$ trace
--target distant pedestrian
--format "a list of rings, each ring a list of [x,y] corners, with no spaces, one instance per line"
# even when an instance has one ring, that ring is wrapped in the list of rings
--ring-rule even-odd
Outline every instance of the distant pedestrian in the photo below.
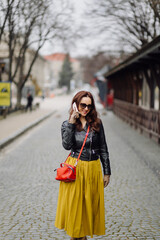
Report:
[[[25,110],[27,111],[29,107],[30,111],[32,111],[32,106],[33,98],[31,93],[29,92],[27,96],[27,104]]]
[[[60,229],[64,229],[71,238],[71,240],[78,240],[76,239],[86,240],[88,235],[93,238],[93,235],[105,235],[105,220],[104,197],[104,189],[109,183],[111,171],[110,166],[109,155],[102,121],[98,117],[93,97],[91,93],[87,91],[80,91],[73,97],[69,119],[63,122],[61,130],[62,134],[62,141],[63,147],[67,150],[71,150],[71,154],[65,163],[72,165],[74,165],[80,152],[88,127],[90,127],[89,133],[87,139],[76,168],[76,180],[70,183],[64,182],[60,182],[57,210],[55,222],[55,226]],[[74,102],[78,106],[74,108],[72,108]],[[104,175],[102,174],[101,163],[102,163]]]

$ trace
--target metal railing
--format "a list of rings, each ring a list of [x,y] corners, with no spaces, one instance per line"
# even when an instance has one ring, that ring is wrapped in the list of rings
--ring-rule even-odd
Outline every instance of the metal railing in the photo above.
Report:
[[[136,128],[140,129],[141,133],[142,132],[144,131],[148,133],[150,137],[155,137],[159,144],[160,142],[160,111],[155,110],[151,109],[149,110],[133,104],[123,101],[115,99],[114,100],[114,105],[113,109],[114,113],[125,121],[132,125]]]

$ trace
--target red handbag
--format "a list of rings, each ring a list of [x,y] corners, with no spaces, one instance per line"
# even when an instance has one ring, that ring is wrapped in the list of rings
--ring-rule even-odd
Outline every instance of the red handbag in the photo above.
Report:
[[[68,156],[65,162],[60,164],[60,168],[56,169],[57,170],[57,174],[55,178],[57,180],[65,182],[70,182],[75,181],[76,177],[76,168],[77,164],[82,152],[84,146],[87,139],[90,127],[88,126],[87,132],[82,146],[81,150],[74,166],[66,163],[66,162],[68,158],[71,154],[71,152]]]

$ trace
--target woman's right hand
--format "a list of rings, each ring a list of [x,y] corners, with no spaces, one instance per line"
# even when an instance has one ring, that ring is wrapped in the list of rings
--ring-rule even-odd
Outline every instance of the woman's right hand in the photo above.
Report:
[[[77,118],[79,118],[79,112],[78,112],[74,110],[73,111],[73,112],[70,117],[69,122],[70,123],[74,124],[75,123]]]
[[[110,179],[110,175],[104,175],[104,179],[103,177],[104,183],[104,188],[107,187],[108,183],[109,185]]]

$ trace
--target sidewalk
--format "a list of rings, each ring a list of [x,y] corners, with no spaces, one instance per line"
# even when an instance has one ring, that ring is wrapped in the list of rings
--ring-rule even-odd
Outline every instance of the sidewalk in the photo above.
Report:
[[[49,117],[56,112],[59,108],[63,108],[65,105],[65,100],[71,97],[69,96],[63,95],[65,96],[57,96],[51,99],[47,98],[43,100],[41,100],[39,108],[31,112],[29,111],[27,112],[19,111],[12,114],[8,115],[6,119],[4,119],[0,120],[0,149],[7,145],[7,144],[11,142],[16,138],[21,135],[25,132],[30,129],[34,126],[38,124],[42,121]]]
[[[34,110],[32,112],[28,111],[28,112],[19,111],[6,116],[8,117],[4,119],[0,119],[0,150],[18,137],[50,116],[58,111],[63,111],[69,108],[72,99],[76,92],[84,89],[76,89],[75,91],[68,95],[60,95],[56,96],[53,98],[45,98],[44,100],[37,98],[39,99],[34,99],[34,105],[36,101],[40,103],[40,107],[38,109]],[[98,111],[103,111],[103,108],[98,99],[98,94],[96,88],[92,88],[87,90],[91,91],[94,96],[95,102],[96,102],[96,106]],[[15,99],[11,100],[15,102]],[[27,103],[24,101],[23,104]]]

